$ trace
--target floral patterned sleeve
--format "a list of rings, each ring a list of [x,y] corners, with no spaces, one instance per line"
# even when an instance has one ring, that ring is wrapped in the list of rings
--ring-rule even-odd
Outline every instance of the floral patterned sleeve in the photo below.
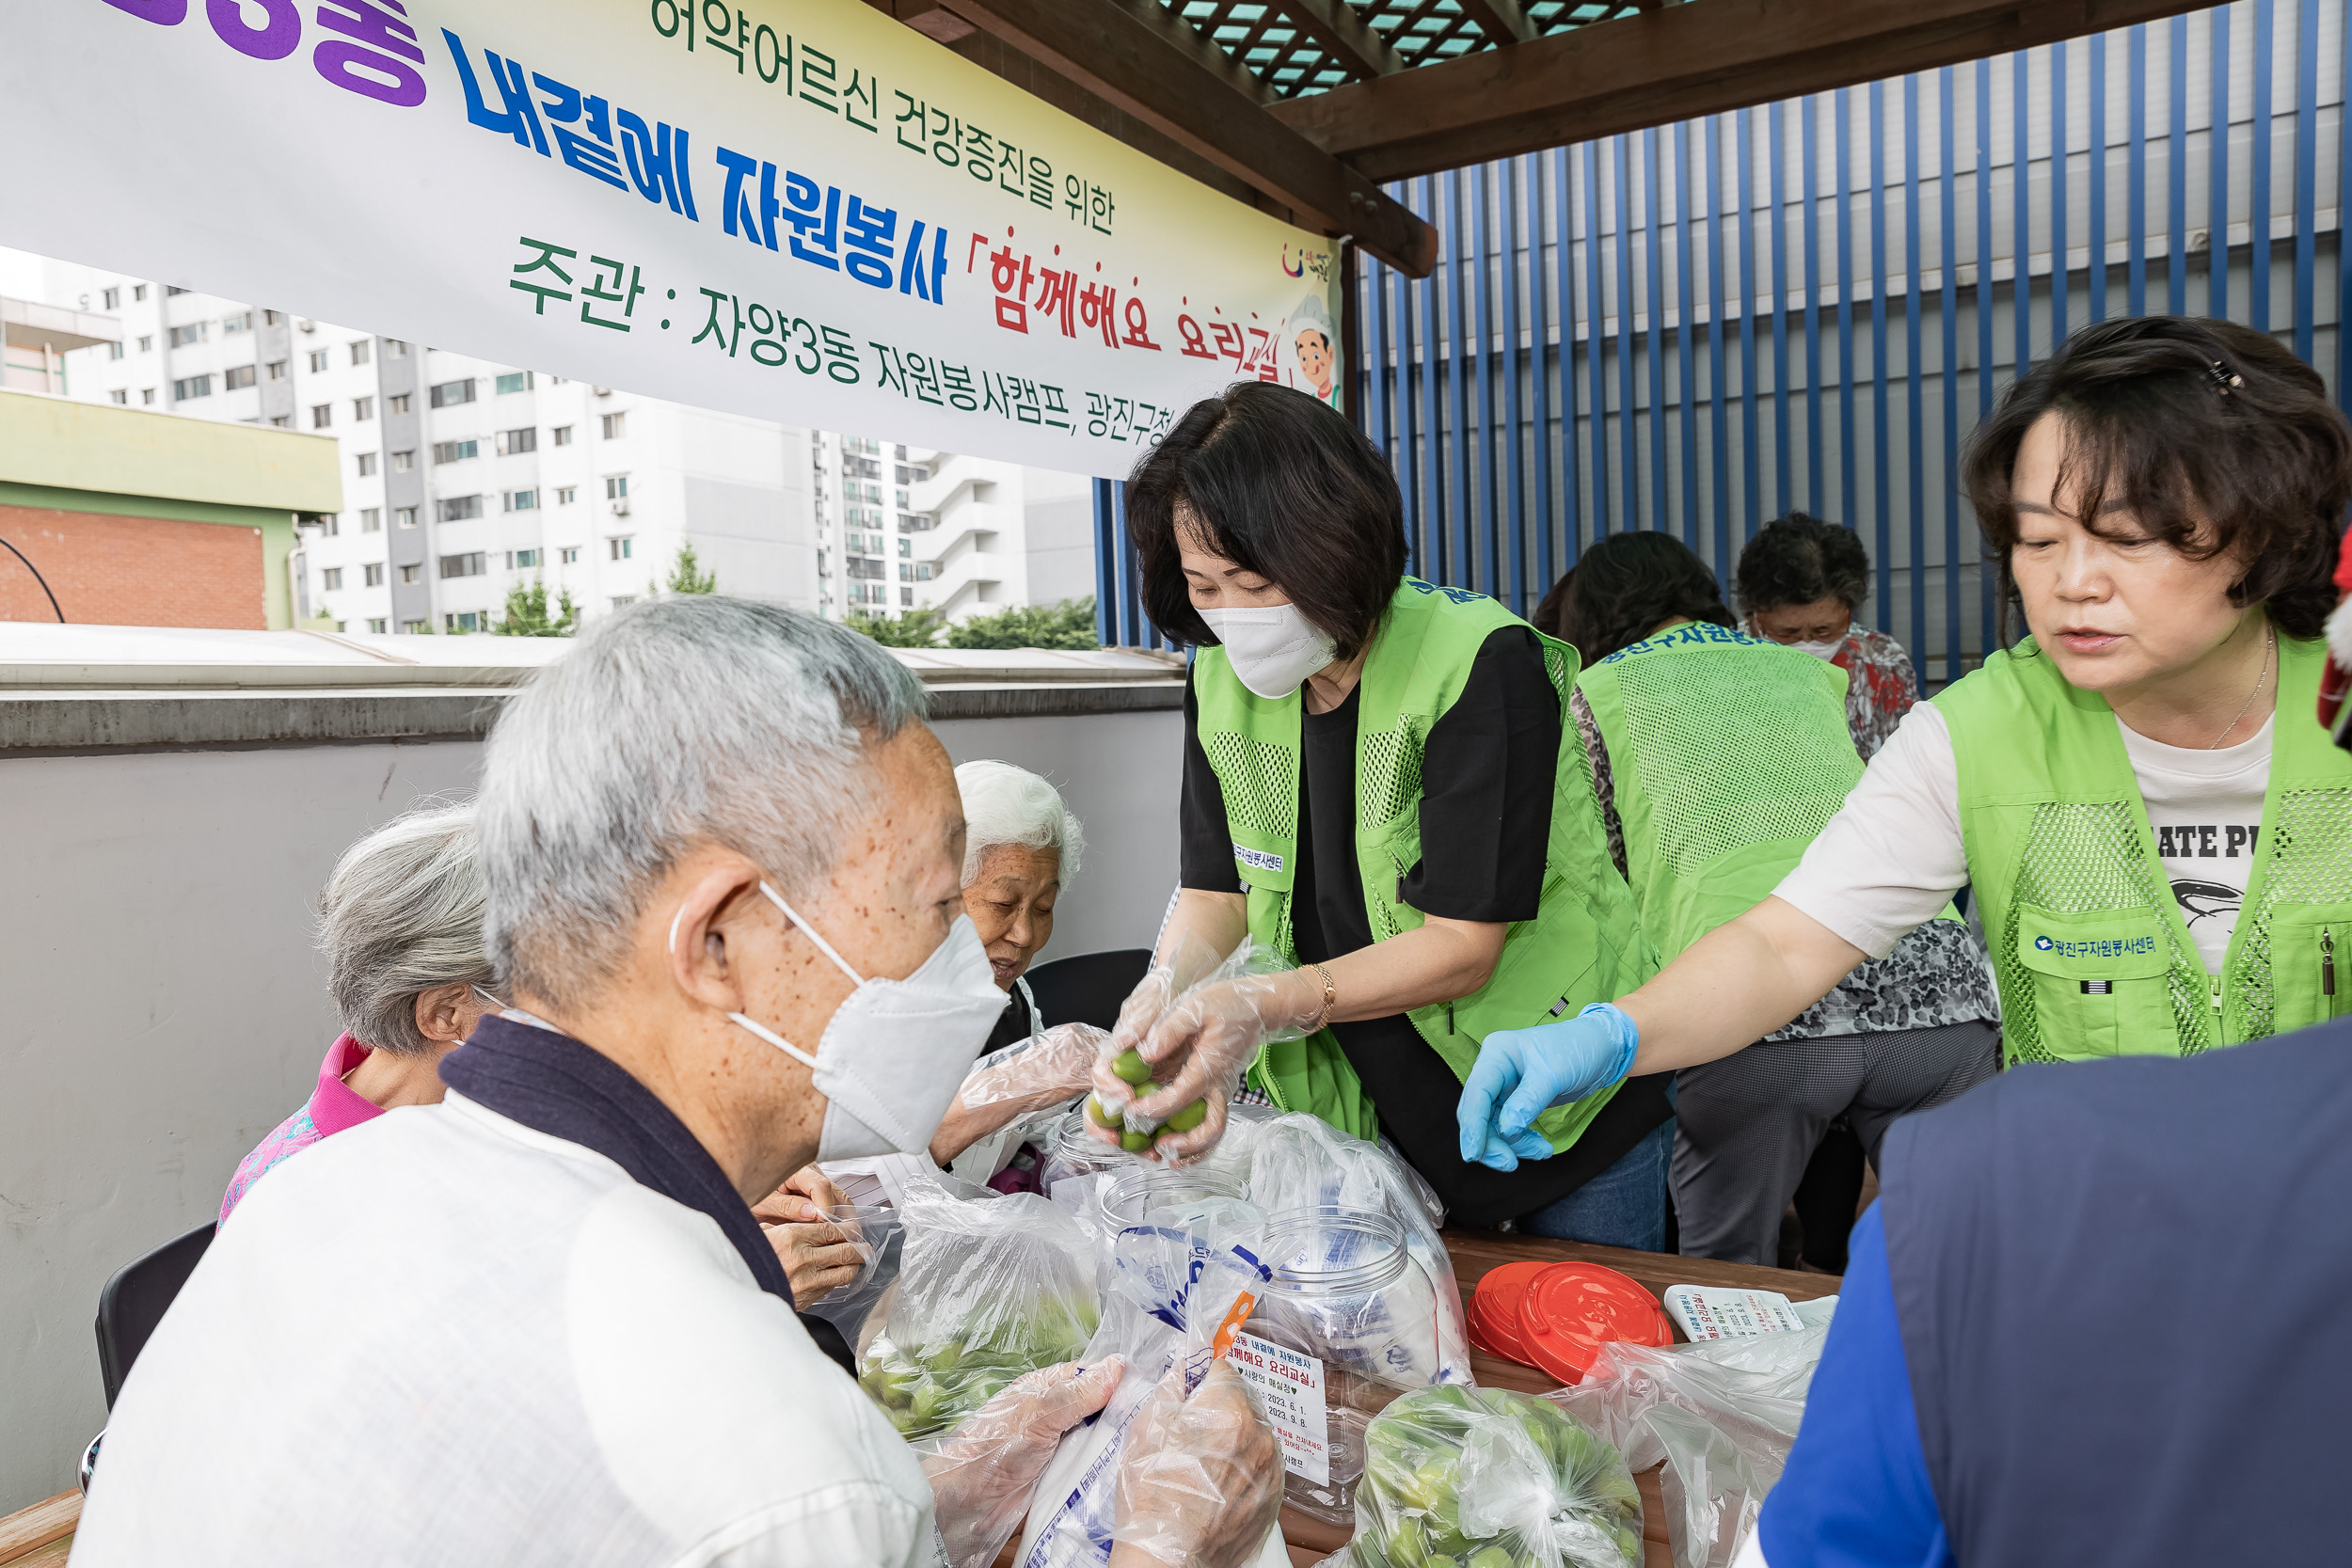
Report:
[[[1917,699],[1918,688],[1913,667],[1901,643],[1884,633],[1855,627],[1833,661],[1849,674],[1848,717],[1857,750],[1866,762],[1879,751]]]
[[[1610,854],[1621,876],[1628,875],[1623,826],[1613,801],[1613,782],[1608,752],[1587,701],[1580,689],[1570,689],[1571,711],[1590,762],[1596,795],[1602,814]]]

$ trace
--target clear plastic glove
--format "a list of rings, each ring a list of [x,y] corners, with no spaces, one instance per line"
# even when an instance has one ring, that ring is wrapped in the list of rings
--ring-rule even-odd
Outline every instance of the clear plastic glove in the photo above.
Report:
[[[922,1459],[934,1497],[936,1521],[953,1568],[984,1568],[1000,1552],[1027,1510],[1035,1484],[1064,1433],[1102,1409],[1117,1387],[1124,1367],[1115,1356],[1089,1368],[1069,1363],[1028,1372],[977,1410]]]
[[[1165,951],[1155,955],[1152,966],[1124,1001],[1106,1049],[1111,1056],[1139,1047],[1150,1031],[1185,991],[1216,973],[1225,957],[1189,931],[1180,933]]]
[[[1274,1438],[1249,1402],[1245,1385],[1228,1363],[1214,1361],[1190,1400],[1185,1399],[1181,1362],[1151,1395],[1127,1435],[1117,1481],[1114,1561],[1140,1555],[1174,1568],[1238,1568],[1257,1556],[1282,1503],[1284,1467]]]
[[[1192,988],[1165,1011],[1134,1050],[1151,1076],[1138,1083],[1120,1074],[1122,1064],[1133,1069],[1136,1060],[1116,1050],[1115,1036],[1093,1065],[1096,1103],[1125,1120],[1126,1128],[1154,1128],[1175,1117],[1179,1126],[1136,1152],[1145,1158],[1184,1164],[1213,1148],[1225,1132],[1227,1102],[1251,1060],[1268,1039],[1297,1037],[1319,1024],[1325,1005],[1321,980],[1311,973],[1285,968],[1252,974],[1223,974]],[[1203,1101],[1205,1112],[1196,1125],[1186,1128],[1177,1114]],[[1116,1142],[1117,1133],[1091,1117],[1098,1137]]]
[[[1587,1097],[1625,1078],[1633,1062],[1639,1035],[1633,1020],[1612,1003],[1587,1005],[1575,1018],[1524,1029],[1497,1031],[1486,1035],[1461,1095],[1456,1111],[1462,1159],[1503,1171],[1515,1169],[1519,1161],[1549,1158],[1555,1150],[1531,1125],[1548,1107]]]
[[[982,1062],[967,1076],[929,1148],[934,1163],[945,1168],[973,1144],[1026,1115],[1064,1104],[1085,1093],[1091,1086],[1093,1063],[1110,1037],[1100,1028],[1083,1023],[1067,1023],[1044,1030],[1023,1047]]]
[[[796,1307],[804,1308],[859,1277],[868,1255],[857,1237],[831,1221],[826,1211],[850,1208],[847,1197],[818,1167],[810,1164],[795,1173],[753,1209],[786,1271]]]

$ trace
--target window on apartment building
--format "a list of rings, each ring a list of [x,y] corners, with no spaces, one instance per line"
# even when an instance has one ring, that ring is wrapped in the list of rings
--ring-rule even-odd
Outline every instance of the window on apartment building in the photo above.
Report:
[[[326,592],[334,592],[342,590],[343,569],[339,567],[324,569],[321,574],[321,589]]]
[[[134,286],[134,301],[145,301],[149,296],[149,286],[143,282]]]
[[[355,367],[367,365],[371,361],[372,352],[372,342],[368,340],[359,340],[348,344],[350,364]]]
[[[421,563],[402,564],[398,569],[399,580],[402,584],[417,584],[420,580]]]
[[[628,497],[628,475],[608,475],[604,481],[605,497],[609,499],[623,499]]]
[[[902,558],[910,558],[912,551],[912,540],[901,536],[898,541],[898,554]]]
[[[905,533],[927,531],[932,528],[934,520],[930,515],[903,513],[898,515],[897,525],[899,531]]]
[[[390,467],[392,472],[408,472],[414,469],[416,452],[412,450],[391,452]]]
[[[175,379],[173,396],[175,403],[203,398],[213,394],[213,376],[209,374]]]
[[[498,432],[496,437],[496,451],[501,456],[520,454],[534,451],[537,446],[537,431],[534,426]]]
[[[310,406],[310,424],[313,429],[332,428],[332,406],[328,403]]]
[[[439,577],[445,579],[485,575],[486,571],[486,555],[482,550],[443,556],[439,560]]]
[[[153,352],[153,339],[151,335],[139,335],[136,340],[136,351],[142,354]]]
[[[110,401],[117,405],[127,405],[129,398],[129,392],[127,388],[112,390],[109,394]]]
[[[503,510],[507,512],[526,511],[538,509],[538,493],[534,488],[503,492]]]
[[[262,312],[262,325],[267,326],[274,326],[282,323],[285,319],[283,313],[275,309],[265,309]]]
[[[243,333],[251,330],[251,318],[249,312],[239,312],[223,318],[221,325],[224,335]]]
[[[850,578],[871,580],[883,578],[885,572],[885,563],[880,561],[858,557],[852,557],[845,561],[845,575]]]
[[[386,400],[387,414],[394,416],[403,416],[408,414],[410,407],[410,393],[389,395]]]
[[[556,505],[570,505],[575,503],[577,496],[577,486],[561,486],[555,490]]]
[[[372,634],[376,634],[380,635],[386,633],[388,626],[388,618],[369,618],[366,622],[367,630]]]
[[[437,465],[453,463],[471,459],[478,455],[478,441],[474,439],[437,442],[433,448],[434,461]]]
[[[470,378],[435,385],[429,390],[429,405],[436,409],[468,404],[475,401],[475,381]]]
[[[908,485],[926,482],[931,477],[929,469],[925,467],[898,465],[895,468],[896,483],[900,485]]]
[[[120,303],[120,287],[110,287],[103,290],[102,294],[103,308],[107,310],[119,309]]]
[[[482,515],[482,496],[471,496],[445,498],[438,501],[438,519],[444,523],[479,518]]]
[[[610,601],[612,608],[616,610],[631,605],[636,602],[636,595],[614,595]]]
[[[525,371],[497,375],[495,382],[495,392],[500,395],[516,393],[532,389],[533,383],[532,372]]]
[[[364,586],[372,588],[383,586],[386,569],[382,562],[365,564],[362,568]]]
[[[542,551],[534,547],[506,551],[506,565],[508,570],[529,569],[538,567],[541,563]]]
[[[152,405],[156,400],[156,388],[142,388],[141,395],[141,402],[143,405]]]
[[[272,417],[268,422],[272,428],[291,428],[292,422],[292,416],[280,415]]]
[[[610,440],[623,438],[626,435],[627,412],[600,415],[600,432],[603,439]]]
[[[355,422],[364,422],[373,419],[374,400],[371,397],[363,397],[352,400],[353,419]]]
[[[225,390],[236,390],[254,387],[256,380],[256,368],[250,365],[230,367],[224,372],[223,386]]]
[[[199,343],[204,340],[207,324],[199,322],[168,327],[167,335],[169,346],[175,349]]]
[[[373,476],[376,473],[378,454],[373,452],[358,453],[356,460],[358,475],[361,477]]]
[[[386,357],[389,358],[404,358],[407,356],[408,345],[405,341],[395,340],[385,340]]]
[[[899,602],[902,607],[912,607],[914,600],[913,589],[902,587],[899,591]]]
[[[361,532],[372,533],[381,531],[382,526],[381,508],[369,507],[360,509]]]
[[[395,526],[401,529],[414,529],[417,525],[417,508],[413,506],[403,506],[395,509]]]
[[[633,558],[633,536],[617,536],[608,539],[610,559],[616,562]]]
[[[445,615],[445,629],[452,633],[471,633],[487,629],[485,612],[469,611],[465,612],[450,612]]]
[[[328,351],[322,349],[310,352],[307,356],[308,370],[313,373],[325,372],[328,367]]]
[[[110,360],[119,360],[125,356],[124,345],[119,341],[108,342],[106,357]]]
[[[336,537],[340,535],[340,515],[335,514],[321,515],[316,520],[323,537]]]
[[[400,630],[405,634],[421,635],[429,633],[429,621],[422,619],[403,620]]]
[[[264,368],[266,379],[274,382],[286,379],[289,369],[289,362],[284,360],[267,362]]]
[[[564,564],[578,563],[580,555],[580,546],[569,546],[559,549],[559,562]]]
[[[551,444],[555,447],[565,447],[573,443],[573,427],[568,425],[554,427],[551,431]]]

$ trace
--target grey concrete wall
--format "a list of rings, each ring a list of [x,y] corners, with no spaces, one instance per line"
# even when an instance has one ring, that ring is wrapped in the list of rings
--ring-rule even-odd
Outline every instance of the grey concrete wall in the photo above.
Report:
[[[341,848],[422,795],[471,788],[480,745],[453,740],[263,747],[239,750],[0,757],[0,1514],[71,1486],[80,1449],[104,1421],[91,1324],[101,1284],[120,1264],[213,1217],[235,1163],[308,1094],[334,1024],[307,927],[315,892]],[[1174,876],[1181,714],[1160,711],[943,721],[937,728],[956,760],[994,756],[1040,769],[1064,788],[1093,846],[1083,874],[1062,904],[1050,956],[1149,942]]]

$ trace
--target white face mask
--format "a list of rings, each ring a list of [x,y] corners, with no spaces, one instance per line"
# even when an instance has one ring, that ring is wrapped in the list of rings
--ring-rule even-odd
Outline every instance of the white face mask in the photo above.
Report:
[[[1220,641],[1241,683],[1259,697],[1276,701],[1293,694],[1307,678],[1329,665],[1335,657],[1335,643],[1293,604],[1262,608],[1200,610],[1200,617]]]
[[[818,1162],[925,1150],[1006,1004],[996,987],[986,953],[968,916],[958,914],[945,942],[906,979],[863,978],[764,881],[760,891],[859,988],[835,1009],[812,1057],[744,1013],[730,1013],[729,1020],[812,1069],[814,1087],[829,1101],[816,1158]]]
[[[1784,644],[1797,651],[1810,655],[1825,661],[1833,659],[1843,644],[1843,639],[1829,641],[1804,641]]]

